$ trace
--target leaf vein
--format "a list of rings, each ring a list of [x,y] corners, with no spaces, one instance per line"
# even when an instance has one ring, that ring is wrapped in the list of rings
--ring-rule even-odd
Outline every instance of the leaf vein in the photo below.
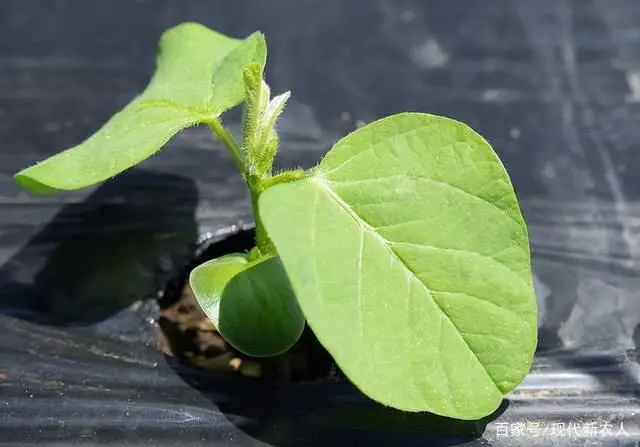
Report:
[[[339,186],[351,186],[364,183],[375,182],[382,180],[392,180],[398,178],[406,178],[410,180],[422,180],[447,187],[464,195],[481,201],[496,209],[504,215],[511,221],[522,227],[523,223],[517,220],[505,210],[496,204],[478,195],[468,191],[456,185],[443,181],[420,175],[395,174],[390,176],[355,180],[326,180],[330,183]]]
[[[502,262],[498,261],[494,256],[485,254],[478,252],[465,249],[447,248],[438,247],[426,244],[422,244],[407,242],[401,242],[387,241],[390,245],[397,246],[408,246],[420,249],[439,251],[451,252],[475,256],[477,256],[483,259],[492,261],[501,266],[518,277],[518,278],[525,286],[529,287],[529,284],[520,275],[520,274]],[[506,251],[502,250],[499,253]]]
[[[494,334],[481,333],[475,332],[459,331],[463,336],[491,338],[511,345],[514,347],[520,347],[517,343],[505,337],[500,337]],[[509,363],[509,359],[505,359],[505,363]]]
[[[418,277],[417,273],[412,270],[404,261],[389,245],[387,240],[374,231],[372,227],[358,216],[349,204],[348,204],[332,190],[326,180],[317,175],[309,178],[313,181],[333,200],[353,219],[355,223],[361,227],[363,231],[367,231],[372,236],[378,239],[389,252],[393,256],[404,265],[407,274],[415,277],[434,302],[441,313],[446,319],[455,329],[463,343],[466,345],[469,351],[481,367],[485,372],[487,376],[494,384],[499,389],[497,384],[485,366],[479,359],[467,341],[462,335],[457,327],[449,317],[434,297],[433,292],[423,280]]]
[[[443,295],[463,295],[470,298],[490,305],[498,309],[506,312],[516,317],[528,326],[529,324],[524,318],[513,310],[498,304],[485,298],[470,294],[466,292],[439,291],[436,290],[431,290],[432,294]]]
[[[342,168],[354,160],[365,154],[366,154],[382,145],[390,145],[389,139],[382,139],[372,144],[365,149],[350,157],[342,163],[327,170],[323,170],[324,174],[328,175]],[[420,126],[408,129],[404,131],[394,134],[394,138],[399,139],[422,130],[433,125],[431,124],[425,124]],[[336,143],[334,147],[346,144],[346,139],[352,138],[354,134],[351,134]]]

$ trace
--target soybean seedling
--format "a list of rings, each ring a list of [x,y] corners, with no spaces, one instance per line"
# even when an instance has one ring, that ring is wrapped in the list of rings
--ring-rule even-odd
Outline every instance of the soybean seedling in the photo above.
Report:
[[[533,290],[527,230],[507,172],[488,143],[467,125],[449,118],[421,113],[400,113],[366,125],[338,141],[314,169],[273,172],[273,162],[279,143],[276,123],[289,97],[289,92],[273,97],[263,77],[267,45],[259,32],[239,41],[197,24],[187,23],[168,30],[161,38],[156,71],[147,88],[86,141],[15,174],[17,182],[32,191],[75,190],[98,184],[150,157],[181,129],[198,124],[207,125],[229,151],[249,190],[255,218],[256,247],[248,253],[235,253],[203,263],[190,273],[190,282],[198,301],[224,338],[235,348],[251,356],[274,356],[289,350],[299,338],[306,321],[347,377],[365,394],[382,404],[406,411],[425,411],[461,419],[481,418],[497,409],[504,395],[521,382],[530,368],[537,337],[536,302]],[[221,114],[244,102],[242,137],[240,143],[221,122]]]

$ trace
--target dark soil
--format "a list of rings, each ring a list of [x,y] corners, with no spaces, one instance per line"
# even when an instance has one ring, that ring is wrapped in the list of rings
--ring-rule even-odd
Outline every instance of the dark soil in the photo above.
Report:
[[[169,294],[163,297],[160,303],[161,308],[159,321],[160,331],[159,343],[164,352],[177,358],[184,363],[189,363],[212,371],[239,375],[279,383],[286,383],[296,381],[306,381],[333,376],[336,367],[330,355],[319,343],[311,330],[307,327],[298,343],[288,353],[272,358],[252,358],[238,352],[223,339],[198,305],[191,289],[183,275],[180,294],[177,289],[173,297]]]

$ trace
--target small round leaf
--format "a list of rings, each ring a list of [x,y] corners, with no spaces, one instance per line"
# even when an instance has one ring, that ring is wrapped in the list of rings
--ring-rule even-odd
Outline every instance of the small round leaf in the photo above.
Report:
[[[221,335],[237,350],[254,357],[267,357],[282,354],[291,348],[299,339],[304,328],[305,320],[280,261],[277,257],[264,258],[249,262],[246,256],[241,254],[233,254],[205,263],[193,270],[190,276],[190,283],[199,304],[216,326]]]
[[[219,330],[219,312],[221,297],[224,289],[228,282],[239,272],[243,270],[247,267],[248,262],[247,257],[243,254],[235,253],[208,261],[195,268],[191,273],[189,278],[189,282],[198,303],[217,329]]]

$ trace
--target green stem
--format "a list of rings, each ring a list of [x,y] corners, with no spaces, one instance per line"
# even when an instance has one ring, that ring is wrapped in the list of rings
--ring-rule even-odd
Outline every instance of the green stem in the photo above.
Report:
[[[259,252],[262,256],[275,255],[277,252],[264,227],[260,218],[258,204],[259,194],[264,190],[263,179],[251,173],[250,165],[251,161],[248,163],[240,147],[231,133],[225,128],[224,128],[219,120],[216,118],[207,122],[212,131],[229,150],[233,158],[236,165],[240,171],[248,186],[251,197],[252,209],[256,228],[255,231],[256,246]]]
[[[248,177],[249,173],[245,158],[240,148],[232,134],[227,129],[223,127],[221,123],[217,118],[214,118],[206,122],[213,132],[230,151],[236,165],[245,179]]]
[[[266,230],[261,220],[259,212],[259,195],[267,188],[280,183],[290,182],[303,178],[305,174],[304,170],[300,169],[284,171],[273,176],[269,175],[262,176],[254,173],[252,167],[255,160],[248,160],[244,152],[237,143],[233,135],[223,126],[218,118],[213,118],[207,121],[207,123],[213,132],[219,139],[229,150],[235,163],[246,182],[250,192],[255,225],[255,232],[256,246],[260,256],[265,256],[276,255],[277,251]]]
[[[269,237],[260,218],[258,203],[259,195],[267,188],[280,183],[284,183],[294,181],[302,178],[306,175],[303,169],[297,169],[282,172],[273,176],[260,177],[256,175],[250,176],[248,181],[252,197],[252,201],[254,216],[256,227],[256,244],[259,250],[262,255],[276,255],[277,251],[273,243]]]
[[[293,170],[289,170],[283,171],[275,175],[267,177],[263,180],[262,185],[263,189],[265,189],[280,183],[285,183],[290,182],[304,178],[307,175],[303,169],[295,169]]]
[[[277,251],[273,243],[269,237],[260,217],[258,201],[260,193],[265,189],[263,185],[263,179],[255,175],[250,175],[247,182],[248,183],[251,195],[252,209],[254,214],[256,246],[262,256],[276,255]]]

